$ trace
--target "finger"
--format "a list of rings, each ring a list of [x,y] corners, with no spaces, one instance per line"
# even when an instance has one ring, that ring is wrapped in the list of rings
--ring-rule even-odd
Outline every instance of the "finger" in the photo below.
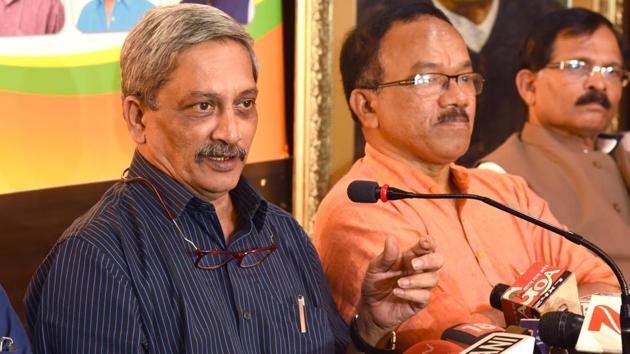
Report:
[[[426,235],[419,240],[415,245],[405,252],[405,256],[411,256],[411,257],[424,255],[425,254],[430,253],[435,251],[436,245],[434,238],[429,235]]]
[[[409,304],[416,310],[421,309],[427,306],[430,300],[431,296],[431,291],[427,289],[404,289],[396,288],[393,292],[395,296],[410,303]]]
[[[439,274],[436,272],[427,272],[423,273],[417,274],[410,276],[405,277],[397,279],[397,284],[399,288],[404,289],[429,289],[433,288],[438,285],[439,278]]]
[[[421,257],[416,257],[411,260],[411,266],[414,272],[425,272],[436,271],[442,268],[444,264],[444,258],[443,254],[439,253],[430,253],[420,256]]]
[[[400,257],[401,257],[398,245],[392,237],[388,237],[385,242],[383,251],[381,254],[371,261],[367,271],[370,273],[380,273],[389,271],[396,263],[400,261]]]

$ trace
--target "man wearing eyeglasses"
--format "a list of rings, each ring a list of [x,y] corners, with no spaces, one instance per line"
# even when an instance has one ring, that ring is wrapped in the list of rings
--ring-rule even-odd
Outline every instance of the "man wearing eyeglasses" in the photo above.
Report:
[[[468,149],[473,126],[476,97],[483,89],[484,79],[472,70],[471,62],[463,39],[440,11],[427,4],[409,3],[403,6],[378,11],[349,33],[342,47],[340,64],[346,96],[354,118],[359,120],[366,138],[365,157],[359,159],[323,200],[316,217],[314,243],[319,252],[337,305],[345,321],[350,321],[361,293],[361,276],[387,237],[394,237],[406,248],[429,234],[437,242],[436,250],[445,256],[437,287],[431,291],[431,300],[426,308],[401,325],[398,331],[398,342],[403,349],[420,340],[439,338],[445,329],[456,324],[481,322],[503,324],[503,314],[491,308],[488,300],[492,287],[498,283],[510,284],[536,261],[568,269],[576,275],[582,293],[617,289],[611,270],[587,251],[541,228],[474,200],[399,200],[386,203],[358,204],[349,201],[346,195],[347,186],[354,180],[369,180],[418,193],[471,193],[485,196],[557,225],[546,203],[529,189],[521,178],[482,170],[464,168],[453,163]]]
[[[34,353],[204,353],[307,353],[370,352],[395,347],[395,337],[391,332],[401,322],[426,306],[429,291],[436,283],[442,260],[428,237],[418,241],[414,246],[403,249],[393,240],[381,244],[382,250],[362,275],[364,291],[350,332],[335,308],[316,252],[305,232],[288,213],[265,201],[241,175],[259,121],[256,109],[258,69],[251,36],[235,20],[214,7],[196,4],[183,4],[150,9],[125,40],[120,59],[124,119],[137,148],[130,167],[94,207],[72,225],[57,242],[31,281],[26,299],[26,310]]]
[[[264,200],[241,175],[257,126],[257,65],[250,35],[236,21],[216,8],[197,4],[183,4],[150,9],[126,39],[120,55],[124,121],[137,147],[130,168],[88,213],[76,220],[58,241],[33,278],[26,297],[26,312],[35,353],[76,353],[200,353],[303,353],[376,352],[395,347],[395,326],[425,306],[443,260],[428,237],[408,248],[399,248],[395,240],[381,243],[381,250],[362,275],[364,292],[351,329],[342,321],[334,305],[317,254],[306,234],[289,214]]]
[[[627,73],[624,69],[626,49],[625,42],[605,17],[585,9],[576,8],[550,13],[535,25],[522,50],[522,68],[516,76],[516,86],[528,109],[528,121],[521,132],[513,135],[498,149],[483,159],[482,168],[491,168],[522,176],[533,190],[548,201],[552,211],[563,224],[600,246],[616,260],[626,277],[630,276],[630,155],[624,148],[623,135],[600,134],[607,129],[618,110],[623,88],[627,83]]]

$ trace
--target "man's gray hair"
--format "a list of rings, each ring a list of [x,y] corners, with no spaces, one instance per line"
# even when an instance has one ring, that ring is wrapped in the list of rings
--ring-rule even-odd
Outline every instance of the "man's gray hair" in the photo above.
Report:
[[[170,75],[175,69],[175,62],[178,54],[190,47],[211,40],[231,40],[240,43],[248,50],[252,64],[253,77],[257,81],[258,69],[253,46],[253,39],[240,24],[221,11],[211,6],[195,4],[179,4],[170,6],[158,6],[148,11],[131,31],[123,44],[120,61],[121,73],[121,85],[123,98],[130,95],[136,96],[153,109],[158,109],[157,92],[168,80]]]

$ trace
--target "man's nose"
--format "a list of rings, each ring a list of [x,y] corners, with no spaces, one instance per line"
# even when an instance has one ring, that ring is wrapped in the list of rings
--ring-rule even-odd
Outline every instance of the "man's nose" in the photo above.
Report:
[[[218,120],[216,128],[213,131],[211,136],[213,140],[219,140],[229,144],[235,144],[241,140],[241,134],[240,134],[238,117],[237,116],[232,108],[227,108],[218,116]]]
[[[593,69],[587,77],[585,81],[585,89],[593,89],[599,91],[606,91],[608,78],[607,80],[605,74],[600,71],[598,67],[594,67]]]
[[[456,78],[451,77],[445,85],[444,91],[441,96],[440,99],[445,106],[454,105],[464,107],[468,106],[471,98],[475,100],[475,96],[472,96],[464,91],[460,86]]]

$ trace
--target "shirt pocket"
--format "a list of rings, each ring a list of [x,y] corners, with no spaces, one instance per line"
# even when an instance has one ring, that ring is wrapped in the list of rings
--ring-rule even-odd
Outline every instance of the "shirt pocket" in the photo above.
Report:
[[[284,345],[280,348],[269,348],[268,353],[331,353],[335,351],[334,343],[334,336],[330,324],[327,311],[324,309],[309,303],[308,299],[304,298],[303,312],[300,311],[300,306],[298,298],[302,295],[296,295],[294,299],[291,303],[281,302],[271,299],[268,305],[272,307],[272,311],[269,311],[270,321],[266,321],[265,326],[270,326],[263,331],[266,333],[273,333],[273,336],[279,336]],[[272,339],[269,343],[273,343]]]

